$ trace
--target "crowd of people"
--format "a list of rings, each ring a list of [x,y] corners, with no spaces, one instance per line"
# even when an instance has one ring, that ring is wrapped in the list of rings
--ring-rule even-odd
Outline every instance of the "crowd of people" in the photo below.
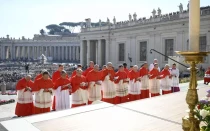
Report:
[[[46,70],[42,70],[36,77],[33,82],[30,77],[32,76],[28,75],[20,80],[17,84],[16,89],[18,93],[18,96],[15,114],[18,116],[26,116],[34,114],[38,114],[52,111],[51,108],[54,110],[60,110],[82,106],[92,104],[98,101],[102,101],[107,102],[113,104],[119,104],[127,102],[132,101],[158,96],[180,91],[179,86],[179,71],[176,67],[176,64],[173,64],[171,69],[169,65],[165,65],[164,69],[161,71],[158,65],[158,61],[155,59],[153,63],[149,65],[145,62],[140,68],[136,65],[127,70],[127,64],[119,65],[117,72],[116,73],[111,62],[109,62],[100,69],[99,66],[92,61],[90,61],[89,66],[86,70],[82,70],[82,66],[78,64],[76,69],[69,75],[64,69],[64,65],[59,65],[58,69],[52,75],[52,80],[50,77],[50,73]],[[33,92],[35,95],[35,100],[32,99]],[[71,101],[69,97],[70,93],[72,96]]]

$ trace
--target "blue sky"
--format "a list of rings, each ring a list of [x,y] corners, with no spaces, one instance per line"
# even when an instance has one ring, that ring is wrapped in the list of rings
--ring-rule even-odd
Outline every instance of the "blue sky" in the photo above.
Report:
[[[105,22],[107,17],[112,21],[115,15],[117,21],[121,21],[128,20],[129,13],[133,14],[135,12],[137,13],[137,17],[149,17],[153,9],[158,9],[159,6],[162,11],[162,14],[177,11],[179,10],[178,5],[182,2],[184,9],[187,9],[188,0],[0,0],[0,37],[6,37],[7,33],[12,37],[18,38],[24,36],[27,38],[33,38],[33,34],[39,34],[39,30],[43,28],[44,30],[46,25],[53,24],[58,24],[62,22],[79,22],[84,21],[85,18],[91,18],[91,22],[98,22],[99,18],[100,19]],[[201,6],[205,6],[210,5],[210,0],[200,0]]]

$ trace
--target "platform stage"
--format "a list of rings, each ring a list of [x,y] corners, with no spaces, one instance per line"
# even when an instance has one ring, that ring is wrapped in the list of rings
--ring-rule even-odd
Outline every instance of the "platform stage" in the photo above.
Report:
[[[1,126],[6,129],[1,128],[1,131],[63,131],[182,131],[182,117],[187,113],[184,111],[188,109],[185,103],[186,92],[180,92],[178,93],[170,94],[162,96],[141,100],[118,105],[114,105],[102,102],[98,104],[70,109],[62,111],[52,112],[40,115],[37,115],[1,122]],[[206,91],[210,88],[205,88],[198,89],[198,93],[200,97],[204,97],[206,95]]]

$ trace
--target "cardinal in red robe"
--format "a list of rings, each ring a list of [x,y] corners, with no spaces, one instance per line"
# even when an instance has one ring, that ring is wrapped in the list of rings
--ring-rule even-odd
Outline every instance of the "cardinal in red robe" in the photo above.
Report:
[[[31,81],[31,76],[29,75],[27,76],[26,77],[21,79],[22,80],[19,80],[16,86],[17,94],[18,95],[17,102],[16,106],[15,113],[18,117],[23,116],[28,116],[33,114],[34,109],[32,93],[34,85],[33,81]]]
[[[129,74],[129,69],[127,69],[127,63],[123,63],[124,71],[127,73],[125,74]]]
[[[77,69],[76,72],[76,76],[72,77],[71,81],[72,89],[72,108],[86,105],[86,104],[88,101],[88,97],[87,86],[88,84],[85,77],[82,75],[82,71],[81,69]]]
[[[53,91],[54,85],[52,81],[49,77],[49,74],[46,70],[44,73],[43,71],[43,76],[42,78],[37,80],[36,82],[35,80],[35,89],[34,87],[35,95],[35,111],[34,109],[35,114],[45,113],[46,112],[50,112],[50,108],[52,105],[52,98],[54,90]]]
[[[172,78],[171,74],[169,70],[169,66],[170,65],[166,64],[164,69],[160,72],[161,79],[160,82],[160,86],[162,90],[162,95],[168,94],[171,93],[172,79],[170,78]]]
[[[101,71],[102,75],[102,90],[103,94],[102,92],[103,98],[102,96],[102,101],[113,104],[115,104],[116,92],[115,86],[116,88],[116,86],[114,82],[115,72],[113,69],[112,63],[110,62],[109,61],[106,67],[106,68]]]
[[[77,69],[72,72],[71,77],[76,76],[76,70],[78,69],[82,69],[82,65],[80,64],[78,64],[77,67]]]
[[[146,63],[145,62],[141,68],[140,67],[139,74],[141,78],[141,85],[140,83],[141,89],[141,99],[149,98],[149,84],[148,69],[148,64]]]
[[[82,75],[85,76],[92,70],[93,70],[94,64],[93,60],[92,62],[91,60],[89,63],[89,68],[88,68],[84,71]]]
[[[151,97],[158,96],[160,95],[160,80],[159,82],[160,77],[160,73],[158,68],[158,64],[156,63],[155,62],[154,67],[149,73],[149,88],[151,95]]]
[[[117,71],[115,75],[116,81],[115,79],[116,89],[116,95],[115,104],[117,104],[124,103],[129,101],[128,89],[129,85],[129,79],[126,72],[125,73],[123,65],[120,65],[119,68],[118,73]]]
[[[102,83],[101,76],[101,72],[99,72],[99,65],[94,65],[94,69],[88,73],[86,77],[88,84],[88,104],[92,104],[92,102],[99,100],[101,100],[102,99],[101,94],[101,87]]]
[[[70,81],[70,80],[66,78],[67,73],[66,72],[64,69],[62,72],[61,70],[61,77],[56,80],[54,88],[55,92],[56,99],[55,106],[56,104],[55,109],[57,110],[61,110],[70,108],[69,92],[70,86],[71,88]]]
[[[204,80],[204,84],[207,84],[208,85],[210,81],[210,67],[208,67],[208,69],[205,73]]]
[[[136,65],[134,65],[133,70],[130,71],[128,77],[129,75],[130,80],[129,85],[130,85],[129,88],[129,101],[133,101],[138,100],[141,98],[140,83],[140,76],[138,70],[138,66]]]
[[[64,66],[60,64],[57,71],[54,72],[52,76],[52,80],[55,85],[56,80],[60,78],[61,76],[61,71],[64,70]],[[52,109],[55,110],[55,105],[56,107],[55,103],[56,105],[55,100],[56,102],[56,97],[54,96]],[[68,75],[66,75],[66,78],[68,78]]]

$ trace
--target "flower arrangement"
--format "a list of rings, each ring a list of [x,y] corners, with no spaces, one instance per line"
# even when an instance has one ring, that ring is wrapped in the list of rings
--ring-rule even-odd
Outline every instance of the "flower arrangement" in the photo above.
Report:
[[[198,103],[195,112],[196,110],[196,115],[199,120],[200,121],[202,126],[201,127],[201,131],[210,131],[210,100],[209,102],[210,94],[210,90],[207,91],[208,95],[207,93],[206,97],[202,98]]]

